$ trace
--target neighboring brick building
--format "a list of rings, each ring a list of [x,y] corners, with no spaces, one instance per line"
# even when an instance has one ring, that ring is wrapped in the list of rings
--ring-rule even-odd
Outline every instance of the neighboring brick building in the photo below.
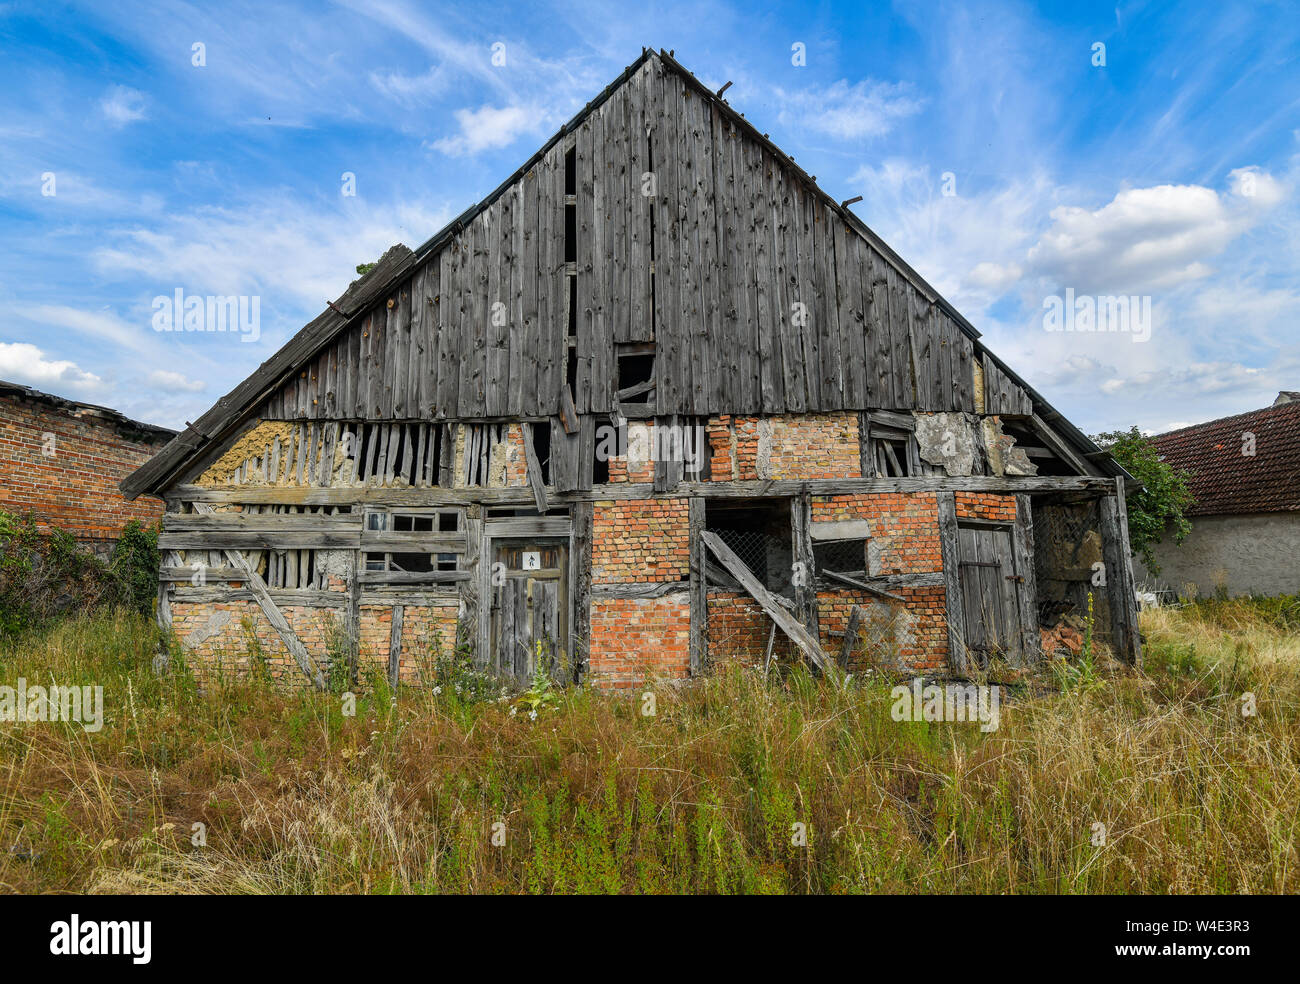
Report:
[[[1153,440],[1163,461],[1190,474],[1188,484],[1196,503],[1186,511],[1193,529],[1181,545],[1167,537],[1152,551],[1161,570],[1158,579],[1140,567],[1137,573],[1153,586],[1166,586],[1177,593],[1211,596],[1217,593],[1271,595],[1300,594],[1300,426],[1300,393],[1281,391],[1273,406],[1188,427],[1157,436]]]
[[[647,52],[498,190],[415,251],[400,246],[124,485],[127,494],[165,494],[161,617],[200,664],[245,665],[252,647],[281,674],[321,682],[323,668],[342,654],[410,681],[436,644],[463,647],[481,668],[526,683],[536,670],[612,688],[701,674],[721,660],[799,654],[825,669],[831,659],[916,672],[967,674],[996,656],[1022,667],[1041,658],[1039,625],[1087,608],[1098,562],[1111,572],[1097,602],[1098,630],[1126,660],[1140,657],[1123,503],[1125,473],[979,342],[979,333],[851,213],[666,53]]]
[[[57,526],[73,534],[80,542],[101,553],[109,550],[127,521],[134,518],[148,524],[162,517],[164,503],[154,496],[127,500],[117,486],[124,478],[159,451],[176,433],[170,429],[135,421],[111,409],[73,401],[0,380],[0,508],[20,516],[32,511],[40,524]]]

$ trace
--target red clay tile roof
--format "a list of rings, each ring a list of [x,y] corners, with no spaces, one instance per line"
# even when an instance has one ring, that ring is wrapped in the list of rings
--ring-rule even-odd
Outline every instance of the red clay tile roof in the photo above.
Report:
[[[1188,515],[1211,515],[1300,510],[1300,402],[1292,402],[1173,431],[1152,439],[1166,462],[1193,473],[1188,483],[1197,501]],[[1254,456],[1243,454],[1247,433],[1254,435]]]

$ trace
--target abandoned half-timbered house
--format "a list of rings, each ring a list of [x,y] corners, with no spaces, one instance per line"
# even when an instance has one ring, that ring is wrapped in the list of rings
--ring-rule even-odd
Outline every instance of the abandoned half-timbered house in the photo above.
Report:
[[[490,196],[414,251],[398,245],[259,369],[122,484],[125,492],[165,498],[159,615],[198,665],[243,659],[252,636],[279,674],[321,682],[331,660],[386,667],[394,679],[414,680],[425,654],[458,645],[491,672],[526,680],[537,670],[610,688],[701,674],[722,659],[792,657],[962,676],[995,658],[1020,666],[1042,658],[1040,631],[1096,602],[1097,633],[1128,661],[1140,658],[1124,504],[1126,474],[979,341],[979,333],[866,226],[666,52],[646,52]]]

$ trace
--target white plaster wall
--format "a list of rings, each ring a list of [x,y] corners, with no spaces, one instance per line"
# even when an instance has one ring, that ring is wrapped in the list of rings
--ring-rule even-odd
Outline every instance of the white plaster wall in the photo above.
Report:
[[[1230,595],[1252,594],[1271,595],[1300,593],[1300,511],[1193,518],[1193,530],[1179,547],[1167,538],[1153,551],[1161,569],[1159,578],[1154,580],[1136,558],[1133,571],[1138,584],[1157,584],[1184,593],[1186,584],[1195,584],[1197,597],[1213,596],[1221,584]]]

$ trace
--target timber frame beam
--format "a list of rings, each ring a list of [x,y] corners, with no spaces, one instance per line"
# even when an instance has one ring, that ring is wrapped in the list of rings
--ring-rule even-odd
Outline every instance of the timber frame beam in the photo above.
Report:
[[[1115,479],[1095,476],[928,476],[897,478],[823,479],[802,481],[768,480],[721,482],[683,482],[668,491],[674,495],[710,498],[754,498],[808,495],[826,496],[883,492],[906,493],[970,491],[1009,494],[1044,494],[1070,492],[1114,495]],[[170,490],[169,497],[181,501],[212,503],[319,505],[350,505],[363,502],[369,505],[411,506],[446,505],[523,506],[537,503],[532,487],[489,488],[428,488],[408,489],[386,488],[217,488],[182,484]],[[548,497],[560,503],[617,499],[657,498],[653,483],[612,483],[588,490],[559,493],[548,487]]]

